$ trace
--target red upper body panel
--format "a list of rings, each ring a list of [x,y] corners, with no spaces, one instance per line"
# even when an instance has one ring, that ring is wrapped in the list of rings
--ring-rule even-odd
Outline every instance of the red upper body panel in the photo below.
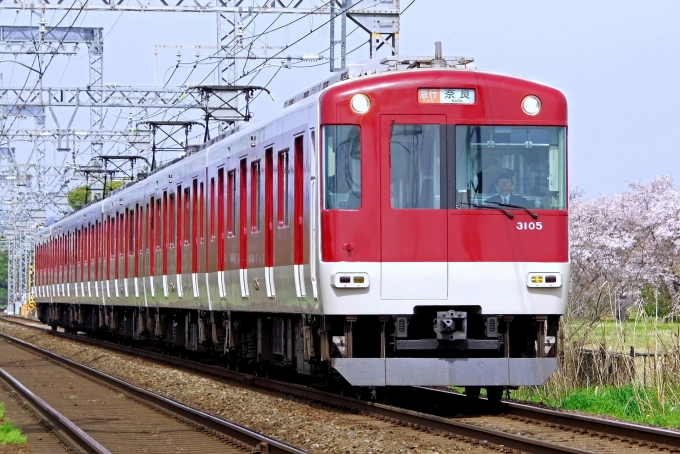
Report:
[[[567,127],[567,106],[565,96],[554,88],[511,77],[465,70],[443,69],[417,69],[389,72],[358,78],[331,86],[320,97],[320,125],[359,125],[361,133],[361,206],[358,210],[321,210],[322,261],[450,262],[568,262],[568,235],[567,212],[562,210],[540,211],[536,221],[523,211],[513,210],[514,218],[510,219],[500,211],[465,209],[391,209],[390,204],[390,185],[389,126],[398,123],[432,123],[446,125],[542,126]],[[418,88],[468,88],[476,90],[475,104],[422,104],[418,102]],[[350,109],[350,98],[359,92],[370,97],[370,110],[363,116]],[[521,108],[522,99],[528,95],[536,95],[541,101],[541,110],[536,116],[528,116]],[[530,222],[540,222],[541,229],[528,228]]]

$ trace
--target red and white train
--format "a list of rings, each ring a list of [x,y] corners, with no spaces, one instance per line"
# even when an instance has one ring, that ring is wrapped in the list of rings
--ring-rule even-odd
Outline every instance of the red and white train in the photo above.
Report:
[[[531,81],[467,69],[456,60],[396,57],[377,64],[357,65],[287,100],[280,112],[259,122],[246,123],[187,156],[113,192],[43,230],[37,239],[34,293],[41,321],[57,327],[151,342],[165,349],[219,353],[233,366],[261,369],[279,366],[302,373],[342,377],[353,386],[450,385],[486,388],[493,397],[504,387],[542,384],[557,367],[556,343],[559,320],[566,308],[569,277],[566,151],[567,106],[560,91]]]

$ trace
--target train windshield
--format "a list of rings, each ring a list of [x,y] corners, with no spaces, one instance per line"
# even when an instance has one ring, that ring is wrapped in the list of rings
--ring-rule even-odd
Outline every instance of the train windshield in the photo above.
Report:
[[[474,208],[474,205],[499,206],[499,204],[520,206],[534,210],[561,210],[566,208],[566,183],[565,128],[561,127],[476,126],[456,126],[456,205],[461,208]]]

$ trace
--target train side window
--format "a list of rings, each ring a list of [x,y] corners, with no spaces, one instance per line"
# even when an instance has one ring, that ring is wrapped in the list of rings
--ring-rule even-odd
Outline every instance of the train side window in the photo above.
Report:
[[[198,192],[198,180],[194,179],[192,183],[192,199],[191,216],[192,220],[191,229],[192,230],[191,234],[192,240],[191,255],[192,273],[198,272],[197,265],[199,235],[198,228],[199,215]]]
[[[224,183],[224,168],[218,168],[217,197],[217,224],[218,246],[218,271],[224,270],[224,235],[225,237],[224,228],[224,194],[225,188]]]
[[[391,207],[395,209],[435,209],[442,208],[441,197],[441,185],[446,182],[446,177],[442,178],[442,152],[446,149],[445,140],[445,126],[436,124],[393,124],[390,131],[390,199]]]
[[[184,208],[182,196],[182,186],[178,184],[177,189],[177,205],[176,218],[174,224],[176,225],[175,238],[174,240],[176,243],[177,248],[176,253],[176,260],[175,269],[176,273],[181,274],[182,272],[182,244],[183,235],[182,237],[183,221],[183,212]]]
[[[149,241],[149,249],[153,257],[153,253],[155,250],[155,240],[156,222],[155,199],[156,198],[152,197],[148,206],[149,218],[148,230],[147,234]]]
[[[149,276],[153,276],[155,273],[155,234],[154,234],[156,225],[155,214],[155,198],[151,197],[150,204],[147,204],[148,222],[147,227],[147,233],[148,245],[147,249],[149,252]]]
[[[246,269],[248,264],[247,259],[247,188],[247,174],[248,170],[247,165],[247,158],[240,159],[240,170],[239,177],[240,181],[239,186],[239,223],[240,245],[240,250],[239,257],[241,269]]]
[[[108,279],[108,265],[109,243],[108,238],[110,237],[109,230],[110,223],[110,219],[107,215],[103,222],[102,241],[102,279],[104,280]]]
[[[123,258],[123,277],[128,277],[129,260],[127,260],[126,253],[128,251],[130,243],[129,226],[130,224],[129,211],[126,207],[124,214],[122,211],[121,214],[121,244],[120,257]]]
[[[190,194],[190,188],[184,188],[183,215],[183,221],[184,225],[183,232],[183,245],[189,245],[190,243]]]
[[[169,208],[166,214],[166,218],[168,219],[168,248],[175,248],[176,228],[177,224],[175,195],[172,191],[169,195]]]
[[[236,203],[236,170],[231,170],[228,174],[228,197],[227,204],[228,202],[227,211],[227,237],[235,237],[235,213],[237,204]]]
[[[289,154],[287,149],[278,153],[277,180],[277,219],[279,228],[285,227],[289,226],[289,200],[288,195],[289,193],[288,186],[290,172],[289,163]]]
[[[155,236],[156,234],[155,243],[155,249],[160,250],[162,246],[162,230],[163,226],[162,217],[161,202],[160,198],[156,200],[156,223]]]
[[[210,191],[208,204],[209,212],[209,232],[210,240],[213,241],[215,240],[215,217],[216,219],[215,212],[215,179],[213,176],[210,180]]]
[[[117,258],[118,246],[118,227],[119,229],[118,215],[116,212],[112,217],[111,224],[112,235],[111,241],[112,245],[111,250],[111,266],[113,267],[110,271],[110,278],[116,279],[118,276]]]
[[[118,255],[119,257],[123,257],[125,252],[125,230],[126,226],[124,214],[121,210],[119,217],[119,222]]]
[[[116,251],[117,243],[116,239],[117,231],[117,214],[114,214],[111,218],[110,224],[111,228],[110,241],[111,246],[110,247],[110,254],[109,259],[113,260],[116,256]]]
[[[134,277],[139,277],[139,255],[142,251],[142,243],[143,245],[142,236],[142,219],[141,208],[139,204],[136,204],[136,222],[134,226],[134,230],[135,242],[136,250],[132,253],[136,252],[134,255]]]
[[[257,160],[251,164],[251,233],[253,233],[261,231],[261,219],[262,215],[261,211],[262,207],[261,197],[262,193],[261,186],[261,161]]]
[[[135,249],[135,214],[134,210],[135,209],[131,210],[125,209],[128,214],[128,225],[127,229],[128,239],[128,255],[133,256]]]
[[[124,257],[125,249],[125,243],[124,245],[125,237],[124,233],[125,229],[125,221],[124,214],[122,211],[119,215],[118,229],[117,250],[117,257],[120,258]],[[116,278],[125,277],[120,275],[121,262],[123,264],[123,273],[125,272],[124,261],[120,262],[117,258],[116,262]]]
[[[204,195],[204,184],[202,181],[199,186],[200,187],[199,192],[199,232],[200,242],[203,243],[205,236],[205,211],[206,207]]]
[[[169,234],[169,221],[170,217],[168,207],[168,196],[167,191],[163,191],[162,202],[162,241],[161,245],[162,251],[162,274],[167,276],[168,249],[170,241]]]
[[[265,234],[265,266],[269,267],[273,266],[273,201],[274,196],[273,191],[273,148],[270,147],[265,150],[265,169],[264,186]]]
[[[361,160],[360,131],[358,126],[352,125],[331,125],[322,127],[323,146],[324,202],[324,209],[342,209],[355,210],[361,207]]]
[[[163,254],[165,260],[166,251],[169,246],[170,241],[169,236],[169,223],[168,196],[167,191],[163,191],[162,200],[162,241],[161,246],[164,252]]]
[[[100,251],[99,249],[100,245],[101,225],[99,221],[95,221],[93,228],[93,253],[94,271],[93,269],[94,276],[94,280],[97,281],[99,280],[99,261]]]

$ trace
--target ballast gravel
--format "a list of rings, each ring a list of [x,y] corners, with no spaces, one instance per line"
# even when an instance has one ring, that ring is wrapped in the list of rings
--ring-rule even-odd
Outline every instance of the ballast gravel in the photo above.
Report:
[[[20,339],[143,388],[203,411],[217,416],[313,453],[417,453],[428,454],[497,452],[497,450],[399,426],[367,416],[324,407],[286,397],[282,397],[224,382],[197,376],[190,373],[103,349],[53,337],[49,334],[5,322],[0,322],[0,332]]]

